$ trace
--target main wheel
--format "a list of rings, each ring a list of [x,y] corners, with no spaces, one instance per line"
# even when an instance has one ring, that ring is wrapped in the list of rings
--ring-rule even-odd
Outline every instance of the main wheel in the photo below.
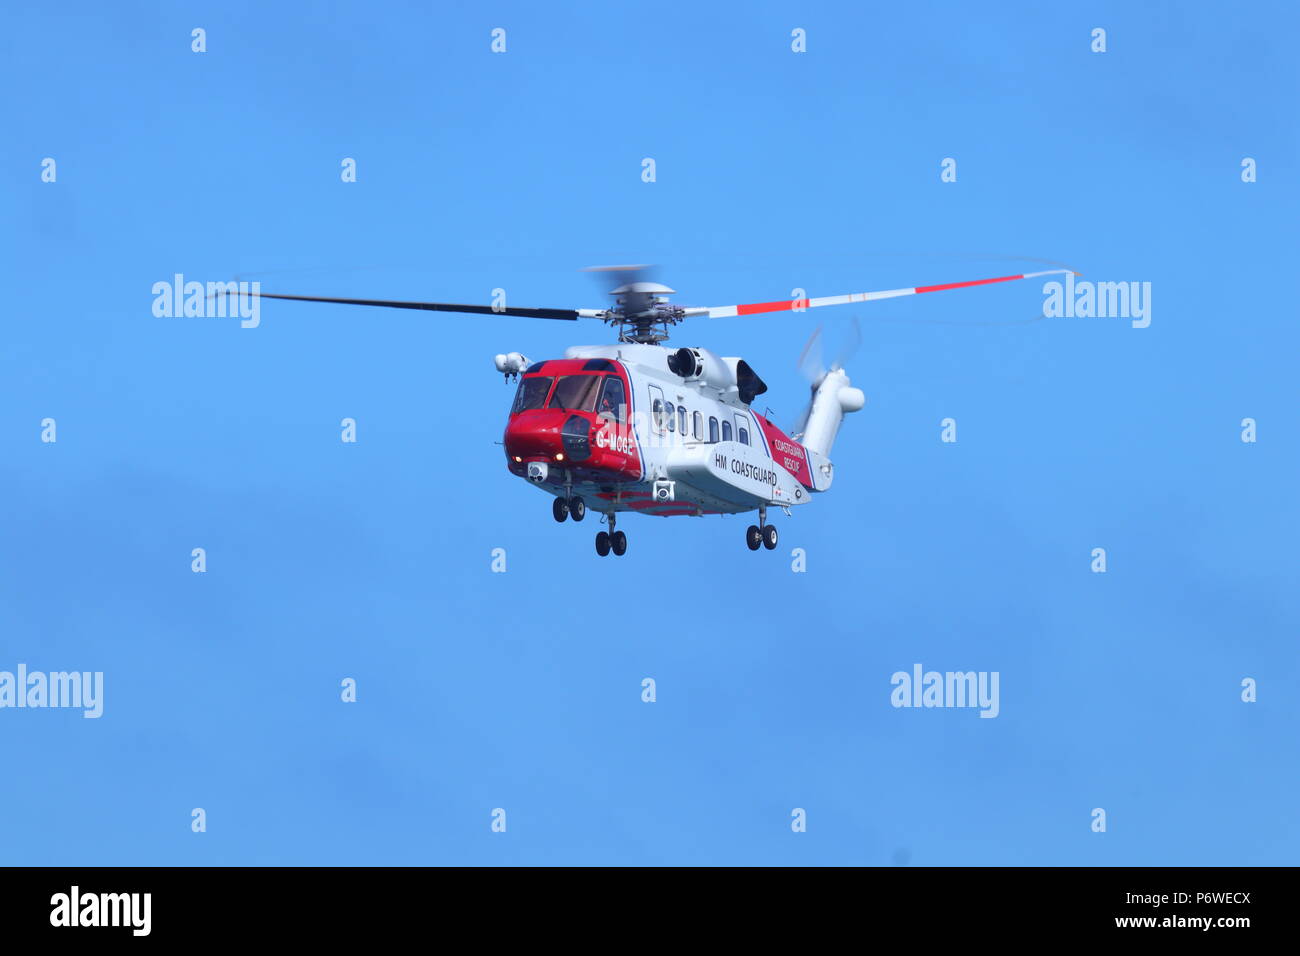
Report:
[[[762,529],[762,538],[764,547],[769,550],[773,550],[777,547],[778,539],[778,532],[774,525],[768,525]]]
[[[621,531],[615,531],[610,537],[610,541],[613,552],[617,556],[622,556],[627,551],[627,539],[625,533]]]
[[[553,502],[553,516],[557,522],[564,522],[568,516],[569,512],[569,505],[566,499],[560,497],[556,497]]]
[[[610,535],[604,531],[599,531],[595,537],[595,544],[596,552],[602,557],[608,555],[611,549],[611,542]]]
[[[568,508],[570,516],[573,521],[582,521],[586,512],[586,507],[583,498],[579,496],[574,496],[568,500]]]
[[[751,551],[758,550],[762,542],[762,533],[757,526],[752,525],[747,528],[746,535],[746,544]]]

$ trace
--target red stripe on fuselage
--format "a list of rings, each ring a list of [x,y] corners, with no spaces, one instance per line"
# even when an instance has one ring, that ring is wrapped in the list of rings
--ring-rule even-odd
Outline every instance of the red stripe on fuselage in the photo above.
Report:
[[[790,473],[793,477],[810,490],[814,487],[806,451],[802,445],[787,436],[763,416],[754,413],[766,439],[772,460]]]

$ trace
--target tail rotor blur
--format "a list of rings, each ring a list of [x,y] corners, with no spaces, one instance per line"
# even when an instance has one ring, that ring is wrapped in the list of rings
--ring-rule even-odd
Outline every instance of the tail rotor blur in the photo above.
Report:
[[[842,370],[862,346],[862,338],[859,320],[854,316],[851,321],[850,332],[845,338],[828,369],[825,363],[823,327],[819,325],[807,340],[798,360],[797,366],[802,376],[814,387],[821,383],[828,371]]]

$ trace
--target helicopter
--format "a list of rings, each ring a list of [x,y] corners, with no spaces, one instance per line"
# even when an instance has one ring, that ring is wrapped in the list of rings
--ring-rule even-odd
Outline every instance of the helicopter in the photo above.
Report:
[[[619,514],[636,513],[662,517],[757,513],[757,523],[746,527],[745,544],[751,551],[776,549],[780,535],[767,516],[774,507],[786,514],[830,489],[835,474],[830,453],[845,415],[861,410],[867,401],[837,360],[827,370],[812,353],[820,331],[813,332],[800,363],[811,383],[808,403],[789,435],[752,406],[768,387],[743,358],[720,356],[702,347],[667,348],[670,328],[692,317],[724,318],[859,303],[1069,273],[1060,269],[890,290],[711,307],[679,306],[668,301],[675,289],[641,277],[647,266],[606,266],[585,270],[614,275],[613,304],[605,309],[564,309],[324,297],[256,292],[261,298],[555,320],[596,319],[618,330],[615,344],[569,347],[562,358],[533,361],[517,351],[495,355],[495,370],[517,386],[505,427],[503,443],[508,471],[551,496],[553,520],[581,522],[590,510],[601,514],[607,527],[594,535],[597,555],[626,554],[627,534],[616,527]]]

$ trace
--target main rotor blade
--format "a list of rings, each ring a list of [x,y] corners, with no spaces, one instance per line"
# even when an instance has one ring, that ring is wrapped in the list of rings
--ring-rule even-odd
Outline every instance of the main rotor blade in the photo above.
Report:
[[[263,298],[310,302],[315,302],[472,314],[492,314],[560,320],[575,320],[581,317],[598,317],[600,310],[584,310],[515,307],[444,303],[414,302],[307,296],[248,292],[247,295],[256,295]]]
[[[1058,269],[1038,272],[919,287],[796,300],[783,300],[771,302],[685,309],[685,315],[690,316],[706,315],[711,318],[738,316],[873,301],[922,293],[943,291],[1058,274],[1070,274],[1072,270]]]

